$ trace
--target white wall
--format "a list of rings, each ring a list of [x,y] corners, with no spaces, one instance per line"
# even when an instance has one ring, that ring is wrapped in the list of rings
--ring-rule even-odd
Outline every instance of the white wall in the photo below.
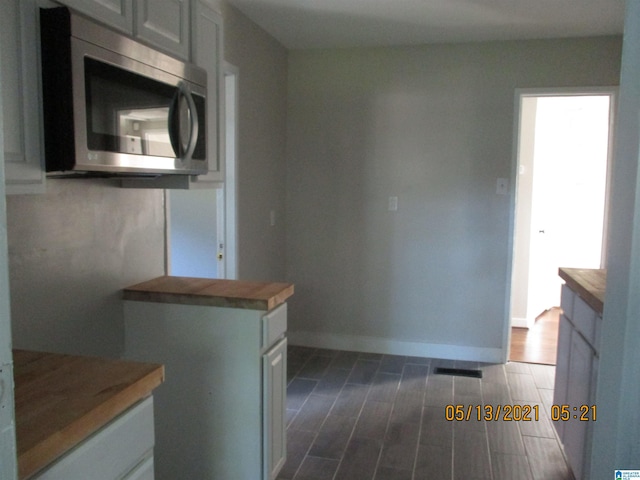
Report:
[[[164,211],[162,190],[121,189],[116,180],[48,179],[46,194],[8,196],[7,203],[10,280],[14,347],[20,348],[92,355],[119,356],[124,348],[121,288],[164,274]]]
[[[285,48],[240,12],[224,3],[221,10],[224,20],[224,59],[239,68],[238,107],[237,193],[238,278],[248,280],[283,281],[285,276],[285,162],[287,82],[287,52]],[[270,211],[275,210],[276,226],[270,226]]]
[[[640,171],[638,167],[640,155],[640,51],[640,1],[630,0],[627,5],[618,116],[613,174],[607,262],[608,267],[607,290],[604,305],[603,332],[601,342],[597,396],[598,420],[595,424],[590,479],[611,478],[614,469],[640,469],[640,409],[640,350],[637,343],[640,338],[640,241]]]
[[[303,51],[290,52],[289,66],[287,180],[287,279],[296,284],[296,296],[291,300],[290,323],[292,342],[501,361],[503,354],[511,247],[509,235],[513,198],[496,194],[496,178],[512,176],[514,88],[614,85],[619,81],[620,38],[600,38],[551,41],[506,42],[416,47]],[[399,196],[399,209],[395,213],[387,211],[388,196]]]

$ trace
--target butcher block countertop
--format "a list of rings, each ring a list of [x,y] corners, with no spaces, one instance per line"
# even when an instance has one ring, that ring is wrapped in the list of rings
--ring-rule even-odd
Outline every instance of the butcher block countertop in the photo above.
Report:
[[[19,478],[26,479],[58,458],[145,397],[164,381],[164,369],[163,365],[100,358],[18,350],[13,350],[14,369],[16,429]]]
[[[261,310],[269,311],[286,301],[294,292],[294,285],[289,283],[261,282],[168,276],[162,276],[124,289],[123,296],[125,300],[195,305]]]
[[[565,268],[559,268],[559,275],[573,291],[579,294],[581,298],[597,312],[602,314],[606,287],[606,270],[602,269],[587,269]]]

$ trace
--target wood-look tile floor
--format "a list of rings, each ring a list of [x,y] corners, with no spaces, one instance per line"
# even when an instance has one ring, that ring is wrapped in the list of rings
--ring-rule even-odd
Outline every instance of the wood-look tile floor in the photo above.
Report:
[[[421,479],[574,480],[549,418],[555,370],[553,366],[519,363],[499,365],[315,349],[292,346],[288,353],[287,433],[288,459],[277,480],[416,480]],[[445,415],[446,405],[483,406],[526,405],[538,407],[539,421],[447,421]],[[435,374],[436,367],[481,369],[483,379]]]
[[[561,310],[559,307],[553,307],[538,317],[535,323],[531,329],[513,327],[511,330],[511,335],[509,361],[514,361],[532,363],[538,363],[550,365],[555,365],[556,361],[559,326],[559,321]]]

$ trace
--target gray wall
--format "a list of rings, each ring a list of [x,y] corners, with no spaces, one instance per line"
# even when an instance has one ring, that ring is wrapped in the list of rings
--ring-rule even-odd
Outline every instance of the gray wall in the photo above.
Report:
[[[120,355],[124,346],[121,288],[164,274],[164,207],[162,190],[121,189],[115,180],[48,179],[45,195],[17,195],[8,197],[8,237],[13,336],[15,347],[69,353],[114,356]]]
[[[507,42],[398,48],[293,51],[289,58],[287,182],[287,279],[297,284],[290,310],[291,339],[296,343],[500,361],[504,355],[511,247],[512,196],[496,196],[496,178],[512,178],[514,88],[616,85],[619,78],[621,38],[597,38],[550,41]],[[387,212],[388,196],[399,196],[398,212]]]
[[[238,278],[248,280],[283,281],[285,276],[285,162],[287,82],[287,52],[285,48],[235,8],[222,3],[221,10],[224,20],[224,59],[239,69],[238,105],[237,198]],[[275,210],[276,226],[270,227],[270,210]]]

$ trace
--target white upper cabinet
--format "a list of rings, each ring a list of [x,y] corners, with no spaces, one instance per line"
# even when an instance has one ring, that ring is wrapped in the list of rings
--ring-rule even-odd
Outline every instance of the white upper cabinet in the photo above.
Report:
[[[29,193],[40,193],[44,191],[44,172],[42,166],[42,132],[41,125],[38,51],[37,18],[34,0],[1,0],[2,12],[0,16],[0,66],[4,141],[6,194]]]
[[[189,35],[190,7],[189,0],[58,0],[62,4],[68,6],[92,18],[135,37],[151,45],[183,59],[189,59]]]
[[[189,59],[189,40],[190,6],[188,0],[136,0],[135,23],[135,35],[148,43],[174,54],[183,59]]]
[[[59,3],[70,7],[88,16],[98,20],[107,25],[129,34],[133,34],[133,3],[129,0],[59,0]]]
[[[209,167],[209,174],[197,176],[196,184],[209,184],[224,181],[223,163],[220,150],[221,144],[221,95],[222,73],[221,65],[222,51],[222,36],[223,32],[222,17],[215,11],[202,1],[198,0],[194,5],[192,40],[192,61],[207,71],[207,151]]]

